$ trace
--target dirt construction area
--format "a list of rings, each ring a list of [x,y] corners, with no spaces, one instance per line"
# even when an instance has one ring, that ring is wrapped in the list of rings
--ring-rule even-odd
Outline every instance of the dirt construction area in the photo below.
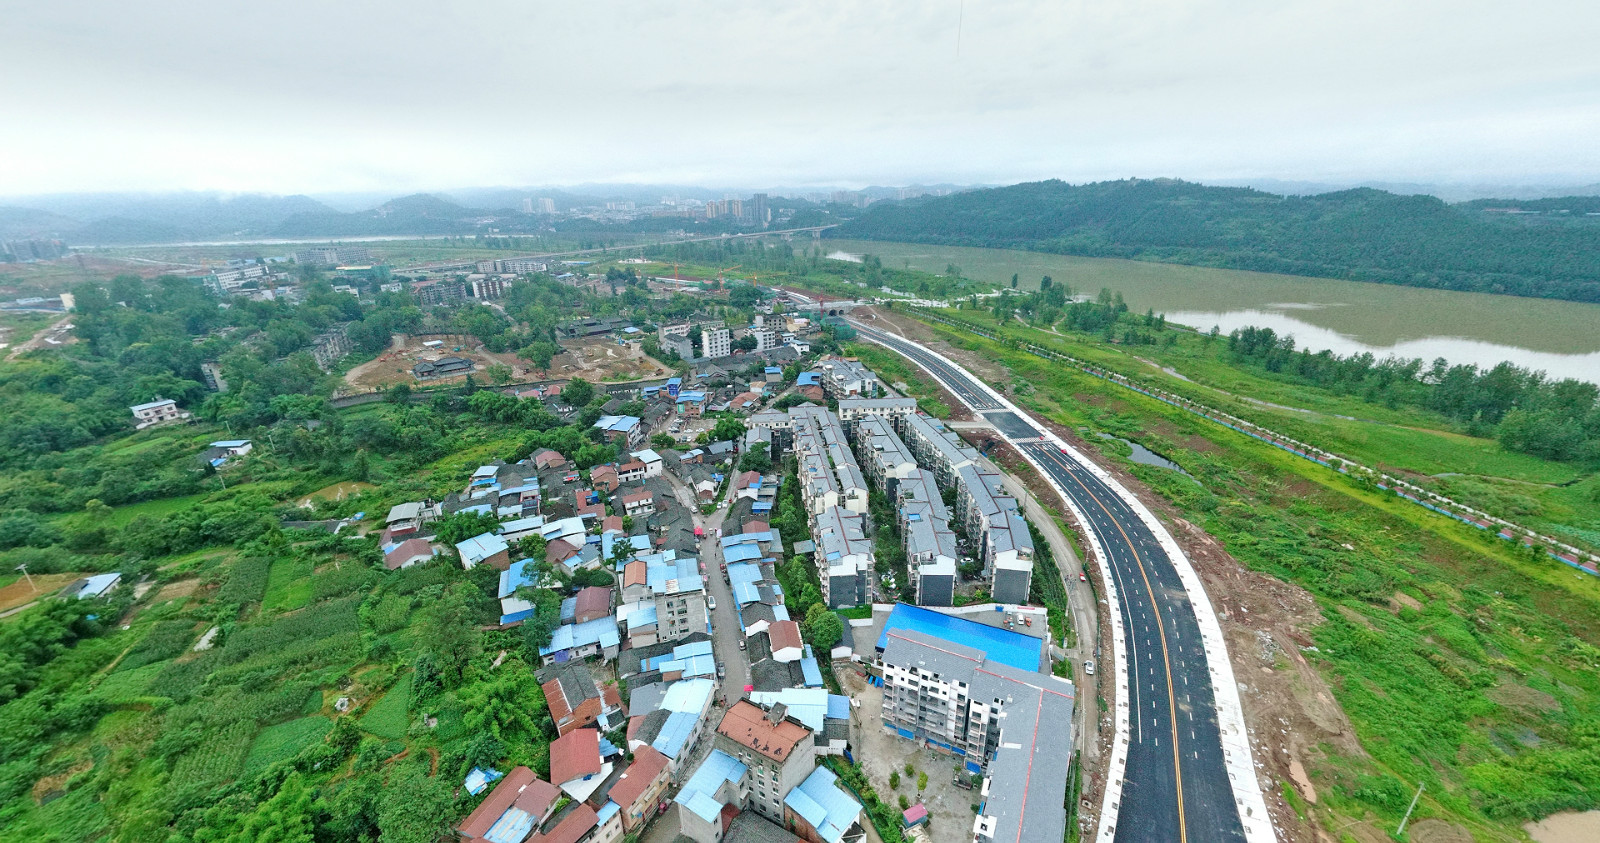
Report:
[[[549,373],[550,378],[565,378],[580,377],[593,383],[612,383],[664,377],[669,374],[668,366],[644,354],[640,340],[629,340],[624,343],[612,338],[602,336],[576,340],[563,340],[560,344],[564,351],[553,358]]]
[[[899,796],[905,796],[912,805],[922,802],[929,812],[928,830],[934,843],[955,843],[972,839],[975,806],[982,798],[977,789],[967,790],[954,785],[958,764],[954,756],[921,747],[912,742],[884,732],[881,723],[882,689],[868,684],[855,670],[844,668],[838,674],[843,691],[860,705],[854,709],[851,744],[859,763],[879,797],[899,810]],[[921,772],[927,775],[927,788],[918,792],[918,776]],[[890,773],[898,773],[899,788],[890,788]],[[915,772],[908,775],[905,768],[909,763]]]
[[[355,394],[384,389],[402,383],[414,385],[463,381],[467,372],[447,377],[418,380],[411,370],[420,362],[455,357],[471,360],[474,365],[472,373],[478,382],[487,385],[494,382],[486,375],[491,364],[509,368],[511,383],[580,377],[593,383],[613,383],[661,377],[669,373],[665,365],[645,355],[638,340],[621,344],[615,339],[599,337],[561,342],[562,352],[554,357],[548,370],[541,370],[511,352],[491,352],[475,337],[464,335],[396,335],[387,351],[374,360],[358,365],[345,375],[346,393]]]

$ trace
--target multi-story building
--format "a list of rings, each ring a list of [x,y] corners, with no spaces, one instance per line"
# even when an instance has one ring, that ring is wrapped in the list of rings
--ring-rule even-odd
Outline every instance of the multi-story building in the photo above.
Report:
[[[729,708],[716,730],[713,747],[738,760],[746,769],[747,807],[776,822],[783,821],[783,797],[806,779],[815,767],[815,745],[811,731],[796,718],[788,716],[786,707],[780,702],[767,711],[747,700],[741,700]]]
[[[422,305],[442,305],[466,300],[468,294],[467,285],[463,281],[445,280],[436,280],[413,285],[412,290]]]
[[[468,280],[471,296],[476,299],[485,300],[496,300],[502,298],[510,285],[509,280],[496,276],[483,275],[485,276],[471,276]]]
[[[940,486],[948,486],[956,482],[957,474],[962,467],[974,463],[979,455],[939,421],[918,413],[910,413],[899,417],[898,433],[916,458],[918,465],[934,472]]]
[[[940,490],[931,473],[918,469],[901,480],[892,499],[896,501],[899,526],[918,605],[948,606],[953,604],[957,573],[957,546]]]
[[[761,226],[766,226],[771,220],[771,212],[768,195],[764,193],[756,193],[750,201],[750,215],[754,223]]]
[[[698,561],[691,557],[678,558],[673,551],[642,558],[645,566],[644,579],[649,601],[653,605],[656,622],[656,641],[661,642],[677,640],[693,633],[708,631],[708,616],[704,580],[698,571]]]
[[[850,450],[837,416],[825,408],[814,406],[803,406],[790,409],[791,427],[793,431],[793,448],[798,458],[802,500],[814,516],[830,506],[842,506],[859,514],[868,511],[868,487],[854,455]]]
[[[709,359],[717,359],[731,356],[731,333],[726,327],[703,327],[701,340],[702,356]]]
[[[129,407],[136,421],[136,429],[142,430],[149,427],[167,422],[184,421],[192,418],[192,414],[179,408],[173,400],[158,397],[153,401]]]
[[[988,659],[984,650],[914,629],[890,630],[880,661],[883,677],[882,718],[885,730],[918,743],[965,757],[967,770],[983,773],[982,806],[973,828],[973,841],[1058,840],[1065,833],[1065,800],[1068,765],[1059,761],[1071,755],[1075,690],[1069,681]],[[953,631],[969,621],[950,624]]]
[[[873,568],[875,561],[872,542],[866,533],[863,516],[838,506],[830,506],[817,515],[811,526],[816,548],[815,556],[823,598],[829,607],[835,609],[857,606],[867,602],[867,572]]]
[[[317,336],[312,343],[311,352],[318,366],[324,371],[329,371],[344,357],[351,353],[352,348],[348,335],[349,323],[343,323]]]
[[[40,260],[53,260],[66,256],[68,248],[62,241],[50,239],[30,239],[26,240],[7,241],[3,245],[3,251],[11,255],[14,260],[21,262]]]
[[[295,263],[320,268],[329,268],[338,266],[369,265],[373,262],[370,250],[364,247],[343,246],[339,247],[314,247],[298,250],[294,253]]]
[[[898,426],[902,417],[917,413],[917,401],[912,398],[847,398],[838,401],[838,416],[848,430],[852,430],[855,422],[866,416],[873,416],[885,419]]]
[[[976,544],[987,575],[992,580],[992,598],[998,602],[1024,604],[1029,600],[1034,553],[1032,535],[1019,513],[1016,499],[1005,493],[999,473],[974,464],[961,466],[957,474],[957,503],[956,520]]]
[[[551,198],[539,198],[537,201],[538,213],[545,214],[552,214],[556,213],[555,201]]]
[[[837,400],[848,398],[872,398],[877,396],[877,378],[873,372],[857,360],[842,358],[831,358],[822,361],[817,365],[820,372],[819,381],[826,395]]]
[[[266,265],[254,264],[217,270],[197,277],[205,286],[220,295],[234,291],[252,282],[259,282],[270,277],[271,273]]]
[[[852,431],[858,455],[865,474],[872,483],[882,490],[887,498],[894,499],[899,481],[919,470],[915,459],[884,418],[876,415],[857,416]]]

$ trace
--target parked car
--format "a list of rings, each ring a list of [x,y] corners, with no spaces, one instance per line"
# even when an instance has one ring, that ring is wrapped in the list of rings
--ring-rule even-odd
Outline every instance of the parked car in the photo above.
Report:
[[[714,596],[707,595],[707,603],[708,607],[712,610],[716,610],[716,602]]]
[[[747,650],[746,640],[742,638],[739,641],[738,646],[740,650]]]
[[[1086,582],[1087,580],[1086,573],[1081,571],[1080,570],[1079,576],[1080,582]]]
[[[717,675],[718,679],[725,678],[726,673],[724,663],[719,662],[716,667]]]
[[[1094,675],[1095,668],[1095,664],[1094,660],[1090,659],[1084,661],[1084,671],[1086,675]]]

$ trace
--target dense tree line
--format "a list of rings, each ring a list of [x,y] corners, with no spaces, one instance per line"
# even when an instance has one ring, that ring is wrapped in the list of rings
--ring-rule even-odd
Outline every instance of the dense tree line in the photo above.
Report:
[[[1493,219],[1476,207],[1456,207],[1430,196],[1400,196],[1366,188],[1311,196],[1280,196],[1245,188],[1219,188],[1166,179],[1107,182],[1075,186],[1054,180],[894,203],[882,202],[830,233],[847,237],[970,246],[1016,248],[1075,255],[1129,258],[1435,288],[1600,302],[1600,222],[1578,216],[1561,225],[1529,225]]]
[[[1425,407],[1463,424],[1472,434],[1496,437],[1508,449],[1560,461],[1600,462],[1600,387],[1576,379],[1548,380],[1542,372],[1535,372],[1504,362],[1486,370],[1470,364],[1451,365],[1441,357],[1426,365],[1421,359],[1377,358],[1369,352],[1340,357],[1327,350],[1317,353],[1296,346],[1294,338],[1266,328],[1247,327],[1230,333],[1226,348],[1232,358],[1305,383],[1362,397],[1376,403]]]

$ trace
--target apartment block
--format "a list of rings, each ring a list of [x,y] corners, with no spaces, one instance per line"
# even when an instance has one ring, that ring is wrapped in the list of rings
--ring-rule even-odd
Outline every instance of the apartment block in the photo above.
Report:
[[[731,333],[726,327],[703,327],[702,332],[702,356],[709,359],[720,359],[731,355]]]
[[[829,506],[813,520],[812,533],[816,547],[816,560],[823,597],[830,609],[858,606],[867,602],[867,573],[875,564],[873,544],[865,529],[864,516],[838,506]]]
[[[1061,762],[1072,752],[1075,690],[1071,682],[988,659],[983,649],[916,630],[890,630],[880,659],[884,688],[882,714],[885,730],[904,738],[964,757],[967,770],[984,773],[979,813],[972,828],[974,842],[1061,839],[1066,829],[1065,798],[1069,765]]]

